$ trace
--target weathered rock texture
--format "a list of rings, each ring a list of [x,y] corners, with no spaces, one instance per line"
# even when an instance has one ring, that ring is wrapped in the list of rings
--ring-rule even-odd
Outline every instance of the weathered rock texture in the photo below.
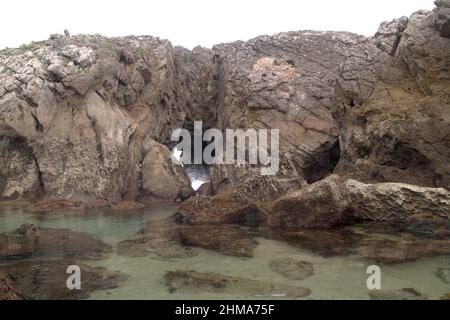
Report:
[[[272,212],[269,216],[269,223],[274,226],[285,227],[330,227],[356,221],[399,222],[406,222],[412,219],[415,215],[422,214],[433,216],[438,219],[450,219],[450,191],[442,188],[430,188],[398,183],[388,183],[366,184],[350,179],[345,181],[336,175],[332,175],[327,178],[284,196],[275,201],[272,208]]]
[[[169,198],[188,182],[179,168],[167,162],[171,131],[182,127],[192,130],[194,120],[204,120],[204,128],[267,128],[280,130],[280,169],[277,176],[260,179],[259,168],[217,165],[211,167],[211,185],[215,192],[237,187],[247,195],[256,198],[272,199],[299,187],[322,179],[332,172],[364,182],[402,182],[421,186],[450,188],[450,33],[450,8],[447,0],[438,0],[433,12],[419,11],[410,16],[383,23],[374,37],[369,38],[345,32],[289,32],[216,46],[211,49],[196,48],[191,51],[171,45],[168,41],[150,37],[107,38],[100,36],[53,36],[47,41],[0,51],[0,199],[29,197],[74,198],[82,200],[101,198],[111,201],[133,200],[141,196]]]
[[[19,49],[2,50],[0,56],[0,144],[2,159],[1,163],[0,198],[13,198],[38,195],[42,193],[50,197],[59,197],[89,199],[99,197],[117,201],[136,198],[141,191],[163,197],[172,196],[174,184],[187,184],[186,180],[178,175],[171,177],[172,170],[167,168],[165,147],[156,142],[168,144],[173,129],[187,126],[194,119],[202,119],[210,108],[214,85],[214,74],[213,55],[209,50],[197,49],[190,52],[180,48],[174,49],[168,41],[147,37],[106,38],[95,35],[70,37],[54,36],[46,42],[34,43]],[[158,181],[169,182],[162,189],[157,186]]]
[[[0,271],[0,300],[23,300],[24,298],[20,290],[19,290],[14,282],[9,275],[5,273]]]
[[[405,27],[404,19],[382,25],[381,32],[376,37],[383,47],[386,39],[382,32],[388,27],[398,33],[394,35],[396,47],[385,49],[394,57],[389,59],[381,59],[386,66],[377,70],[371,58],[359,66],[366,66],[372,75],[366,84],[368,90],[358,90],[358,84],[363,83],[357,74],[355,80],[340,82],[337,87],[337,98],[339,102],[335,105],[334,114],[340,126],[341,156],[335,172],[367,182],[372,181],[383,182],[387,181],[402,182],[425,186],[449,188],[450,184],[450,119],[449,115],[450,101],[449,91],[450,79],[450,38],[445,35],[445,23],[450,21],[450,9],[443,6],[430,12],[420,11],[413,14]]]
[[[208,224],[231,224],[258,225],[266,221],[267,215],[264,209],[253,200],[236,191],[231,191],[213,197],[203,196],[190,198],[181,204],[177,210],[177,218],[180,223],[195,225]]]

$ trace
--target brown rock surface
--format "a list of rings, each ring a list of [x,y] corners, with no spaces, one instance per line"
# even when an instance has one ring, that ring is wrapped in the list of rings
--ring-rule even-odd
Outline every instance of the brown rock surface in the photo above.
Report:
[[[194,197],[187,200],[180,205],[177,210],[177,220],[183,223],[195,225],[200,224],[232,224],[255,225],[263,223],[266,219],[266,213],[256,202],[236,191],[232,191],[212,197]]]
[[[426,214],[439,219],[450,219],[450,192],[442,188],[430,188],[398,183],[386,183],[366,184],[350,179],[345,181],[336,175],[332,175],[327,178],[281,197],[274,202],[269,217],[269,225],[283,227],[320,227],[325,228],[356,221],[401,222],[407,222],[414,216],[418,214]]]
[[[0,271],[0,300],[21,300],[25,299],[21,292],[17,287],[15,283],[8,274],[5,273]]]

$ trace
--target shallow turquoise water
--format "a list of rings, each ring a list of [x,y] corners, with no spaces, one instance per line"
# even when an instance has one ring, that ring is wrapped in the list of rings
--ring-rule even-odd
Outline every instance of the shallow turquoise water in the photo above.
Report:
[[[140,257],[132,257],[117,255],[115,248],[119,242],[131,238],[151,220],[157,221],[172,216],[175,212],[175,207],[171,204],[156,204],[142,211],[115,213],[108,211],[94,211],[86,212],[62,210],[44,213],[31,213],[18,209],[0,209],[0,233],[10,232],[17,229],[22,223],[32,223],[43,228],[69,229],[98,236],[105,242],[113,246],[114,250],[107,258],[99,260],[82,261],[85,265],[106,267],[109,271],[120,271],[129,277],[116,288],[92,291],[89,299],[252,299],[256,298],[275,299],[284,297],[260,297],[242,292],[225,291],[218,293],[200,292],[176,292],[170,293],[164,281],[164,275],[167,271],[184,270],[193,270],[201,272],[212,272],[228,276],[236,276],[245,278],[306,287],[313,291],[304,299],[369,299],[369,291],[366,284],[367,276],[366,268],[376,262],[354,256],[340,256],[324,257],[304,248],[292,246],[286,243],[269,239],[256,235],[257,245],[251,258],[228,256],[215,251],[194,247],[195,256],[166,259],[152,255]],[[380,264],[382,290],[398,290],[404,288],[413,288],[432,299],[437,299],[445,293],[450,292],[450,285],[444,282],[435,275],[438,268],[450,268],[450,256],[441,256],[432,258],[424,258],[417,261],[392,265]],[[314,265],[314,274],[302,280],[289,280],[269,268],[269,260],[288,257],[310,262]],[[14,263],[9,260],[2,264]]]

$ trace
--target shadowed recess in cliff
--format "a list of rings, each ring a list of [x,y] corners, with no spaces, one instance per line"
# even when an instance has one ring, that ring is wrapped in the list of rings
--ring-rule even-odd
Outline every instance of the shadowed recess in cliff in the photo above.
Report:
[[[305,180],[309,183],[312,183],[320,180],[324,178],[328,175],[333,172],[333,171],[340,159],[340,147],[339,140],[337,139],[333,142],[327,142],[318,147],[315,152],[308,158],[306,160],[303,167],[303,172]]]

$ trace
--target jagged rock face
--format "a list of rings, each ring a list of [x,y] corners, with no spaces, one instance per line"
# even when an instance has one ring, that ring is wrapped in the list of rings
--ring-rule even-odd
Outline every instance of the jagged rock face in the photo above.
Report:
[[[220,93],[218,107],[218,124],[220,128],[267,128],[280,129],[280,170],[277,178],[290,177],[302,177],[310,183],[320,180],[334,170],[337,163],[344,156],[342,163],[339,170],[344,173],[346,165],[350,171],[355,162],[352,153],[352,139],[360,138],[370,140],[371,135],[365,133],[356,120],[348,121],[348,113],[339,108],[342,103],[349,108],[358,107],[375,94],[383,95],[385,109],[364,116],[379,119],[386,111],[403,115],[403,110],[418,98],[415,92],[420,89],[400,58],[391,56],[396,52],[402,31],[406,26],[407,19],[403,18],[383,25],[375,38],[367,38],[348,33],[336,32],[293,32],[261,37],[248,41],[221,45],[212,48],[220,56]],[[238,185],[247,178],[240,168],[222,165],[221,174],[214,173],[213,184],[219,186],[225,184]],[[387,95],[385,87],[393,86],[394,97]]]
[[[100,36],[79,36],[73,37],[53,36],[49,41],[38,43],[19,49],[3,50],[0,56],[0,124],[2,132],[1,154],[7,158],[2,163],[2,182],[0,186],[0,198],[11,198],[37,194],[37,189],[43,188],[47,196],[85,199],[103,197],[110,200],[133,199],[139,194],[142,181],[141,165],[150,150],[143,150],[144,139],[152,139],[168,144],[173,129],[185,126],[186,122],[201,118],[210,103],[209,98],[213,80],[212,54],[207,50],[199,49],[188,53],[178,50],[176,54],[169,42],[150,37],[105,38]],[[26,168],[20,174],[16,173],[18,165]]]
[[[284,196],[274,202],[269,217],[269,224],[278,227],[303,227],[308,228],[331,227],[357,221],[395,222],[409,222],[415,215],[426,214],[438,219],[450,219],[450,192],[442,188],[430,188],[398,183],[388,183],[366,184],[351,179],[345,180],[336,175],[332,175],[327,178]]]
[[[140,196],[155,195],[166,198],[176,193],[175,188],[187,184],[178,169],[162,163],[166,157],[157,156],[163,145],[173,147],[170,137],[174,128],[192,129],[194,120],[204,120],[203,128],[280,129],[280,169],[275,177],[260,179],[260,168],[249,166],[215,165],[210,168],[212,191],[217,192],[235,188],[242,189],[248,197],[272,199],[294,188],[323,179],[332,172],[364,182],[401,182],[423,186],[448,188],[450,184],[450,117],[449,113],[450,57],[449,5],[447,0],[438,0],[433,11],[419,11],[410,16],[383,23],[375,36],[370,38],[343,32],[291,32],[214,46],[212,50],[197,47],[190,51],[179,47],[173,48],[168,41],[150,37],[107,38],[99,36],[52,36],[50,40],[15,49],[0,50],[0,153],[2,157],[0,176],[0,199],[40,196],[89,200],[100,197],[112,201],[134,200]],[[167,186],[156,186],[160,176]]]
[[[447,8],[437,8],[431,12],[420,11],[412,15],[405,29],[400,36],[393,61],[399,61],[377,70],[377,79],[370,83],[370,95],[362,95],[355,90],[341,88],[339,83],[337,87],[337,101],[334,115],[340,125],[341,157],[335,172],[364,182],[384,182],[388,181],[409,183],[422,186],[450,188],[450,119],[449,115],[450,97],[448,89],[450,84],[450,39],[442,36],[434,23],[446,12]]]

